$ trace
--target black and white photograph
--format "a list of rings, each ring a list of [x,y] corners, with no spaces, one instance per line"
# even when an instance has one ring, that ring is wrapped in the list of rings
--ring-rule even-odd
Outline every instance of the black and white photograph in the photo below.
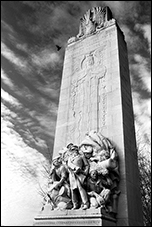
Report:
[[[1,226],[151,226],[151,1],[1,1]]]

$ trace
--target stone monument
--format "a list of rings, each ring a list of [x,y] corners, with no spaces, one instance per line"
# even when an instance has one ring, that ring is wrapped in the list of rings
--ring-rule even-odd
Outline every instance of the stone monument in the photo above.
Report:
[[[48,186],[46,203],[39,215],[35,218],[34,225],[37,226],[137,226],[143,226],[142,217],[142,211],[137,156],[132,100],[131,91],[128,60],[126,43],[122,32],[108,7],[94,7],[90,10],[88,10],[80,20],[79,32],[77,36],[69,39],[66,47],[58,113],[54,146],[52,165],[50,171],[50,178]]]

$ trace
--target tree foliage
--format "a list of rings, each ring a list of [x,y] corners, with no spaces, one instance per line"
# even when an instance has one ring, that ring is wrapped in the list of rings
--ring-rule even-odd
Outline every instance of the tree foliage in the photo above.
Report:
[[[141,140],[137,140],[138,148],[138,159],[139,169],[140,181],[141,195],[143,212],[143,216],[144,226],[151,226],[151,168],[150,149],[150,140],[147,139],[146,142],[143,143]]]

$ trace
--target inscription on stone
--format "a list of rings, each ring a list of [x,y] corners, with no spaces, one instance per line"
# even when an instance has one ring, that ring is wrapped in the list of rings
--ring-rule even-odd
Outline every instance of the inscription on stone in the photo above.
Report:
[[[105,126],[106,124],[107,108],[107,101],[106,88],[105,75],[101,78],[99,78],[99,83],[100,91],[98,88],[99,95],[98,97],[99,101],[99,105],[98,112],[99,114],[99,108],[100,110],[100,115],[102,116],[101,118],[101,122],[99,122],[99,128]],[[99,120],[99,117],[98,118]]]
[[[48,220],[50,221],[43,221],[43,226],[101,226],[101,220],[90,220],[90,219],[86,221],[87,220],[81,219],[83,220],[75,220],[77,221],[73,220],[61,221],[60,220],[54,221],[50,220],[52,221]],[[41,223],[38,224],[37,222],[37,227],[38,225],[41,226]]]

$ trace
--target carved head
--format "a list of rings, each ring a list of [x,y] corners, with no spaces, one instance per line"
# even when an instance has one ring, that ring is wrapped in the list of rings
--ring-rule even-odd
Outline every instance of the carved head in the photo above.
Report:
[[[90,177],[95,180],[97,179],[98,174],[97,170],[93,170],[91,171],[90,172]]]
[[[79,147],[76,145],[72,145],[71,147],[71,151],[79,151]]]
[[[57,156],[53,158],[52,163],[55,167],[59,167],[62,163],[61,156]]]
[[[71,149],[74,145],[73,143],[69,143],[67,146],[67,147],[70,151]]]
[[[71,150],[70,155],[71,156],[72,154],[72,158],[74,156],[76,156],[80,154],[79,151],[79,147],[76,145],[74,145],[72,146],[70,152]]]
[[[80,151],[84,154],[86,158],[90,158],[91,157],[93,152],[93,148],[92,145],[88,145],[82,144],[84,145],[80,146]]]

